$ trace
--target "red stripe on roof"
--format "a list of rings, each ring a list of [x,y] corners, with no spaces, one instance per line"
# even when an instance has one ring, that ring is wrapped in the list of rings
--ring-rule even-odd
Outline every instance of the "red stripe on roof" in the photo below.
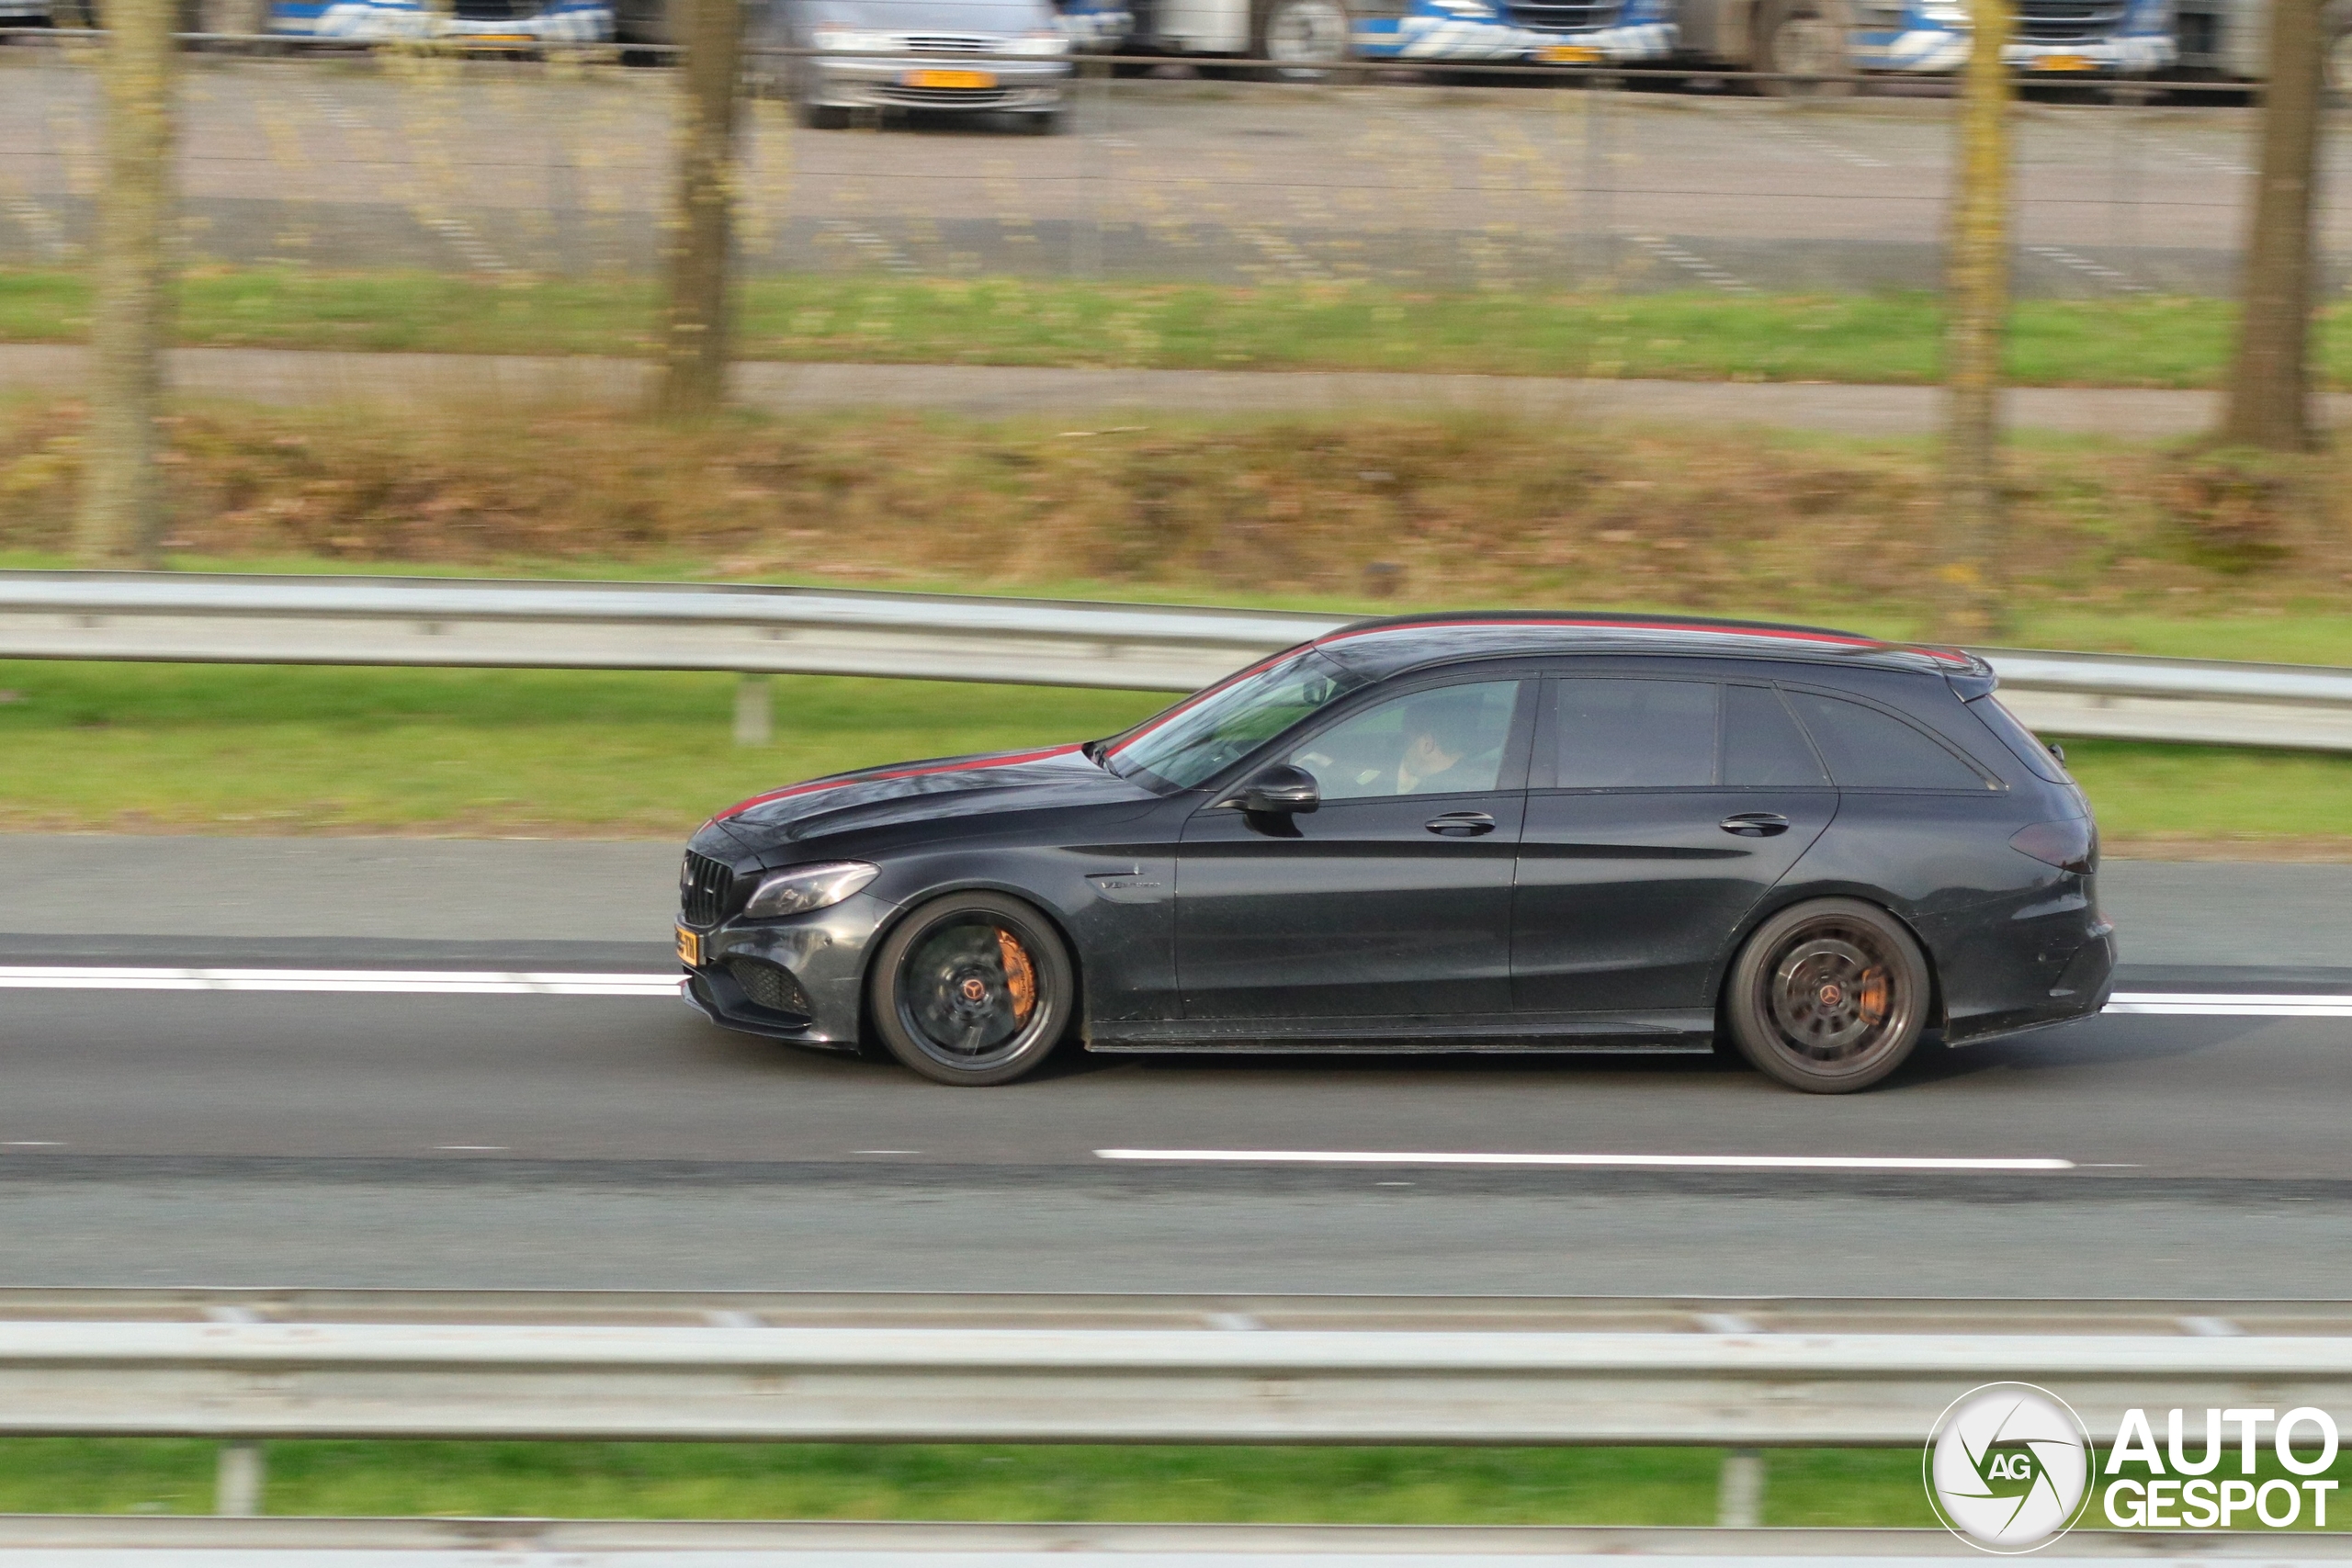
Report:
[[[1077,751],[1080,746],[1072,744],[1022,753],[922,767],[867,773],[842,779],[798,784],[754,795],[714,815],[712,821],[722,821],[775,800],[865,784],[1012,765],[1039,761]]]
[[[1568,627],[1619,630],[1681,632],[1813,642],[1852,647],[1900,650],[1910,645],[1891,644],[1882,639],[1792,628],[1748,627],[1698,622],[1574,618],[1555,616],[1473,620],[1436,619],[1338,631],[1316,640],[1318,644],[1386,632],[1452,627]],[[1911,649],[1944,661],[1967,662],[1965,656],[1930,648]]]

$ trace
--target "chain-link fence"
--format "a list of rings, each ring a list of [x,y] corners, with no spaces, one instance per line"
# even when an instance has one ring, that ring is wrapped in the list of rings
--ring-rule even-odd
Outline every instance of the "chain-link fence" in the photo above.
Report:
[[[1791,101],[1591,78],[1464,87],[1387,74],[1309,85],[1159,79],[1085,62],[1069,86],[1066,135],[1029,136],[999,118],[895,118],[826,131],[802,130],[778,97],[755,97],[747,118],[741,196],[741,265],[749,273],[1166,284],[1365,286],[1385,293],[1686,291],[1731,296],[1933,291],[1939,285],[1952,103],[1928,95]],[[190,266],[619,279],[650,273],[669,192],[674,74],[581,51],[521,62],[390,51],[260,58],[191,55],[184,76],[180,185]],[[2251,162],[2252,111],[2230,103],[2131,103],[2094,91],[2084,103],[2027,102],[2017,109],[2017,289],[2026,297],[2225,296],[2233,288]],[[86,250],[98,170],[95,53],[72,46],[0,48],[0,265],[75,268]],[[2352,215],[2330,198],[2322,247],[2335,263],[2352,242]]]

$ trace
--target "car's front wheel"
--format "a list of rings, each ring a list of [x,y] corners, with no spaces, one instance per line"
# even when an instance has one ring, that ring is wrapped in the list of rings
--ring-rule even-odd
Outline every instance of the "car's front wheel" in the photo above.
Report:
[[[1769,918],[1750,937],[1732,966],[1724,998],[1724,1021],[1736,1048],[1757,1068],[1792,1088],[1816,1093],[1848,1092],[1872,1086],[1895,1070],[1916,1047],[1928,1021],[1930,977],[1925,955],[1904,925],[1882,908],[1842,897],[1799,904]]]
[[[983,1087],[1009,1082],[1038,1067],[1067,1032],[1075,1011],[1075,983],[1068,951],[1048,923],[1029,905],[1001,895],[976,892],[947,895],[919,907],[893,930],[876,956],[869,983],[871,1016],[884,1044],[900,1062],[937,1082]]]

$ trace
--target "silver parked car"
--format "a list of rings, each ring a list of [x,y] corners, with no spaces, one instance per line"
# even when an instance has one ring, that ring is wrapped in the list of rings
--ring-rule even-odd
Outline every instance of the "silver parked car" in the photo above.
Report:
[[[760,44],[822,52],[769,61],[764,73],[792,98],[804,125],[839,129],[858,109],[1008,113],[1032,130],[1048,134],[1059,128],[1070,71],[1069,40],[1048,0],[771,0],[758,25]]]

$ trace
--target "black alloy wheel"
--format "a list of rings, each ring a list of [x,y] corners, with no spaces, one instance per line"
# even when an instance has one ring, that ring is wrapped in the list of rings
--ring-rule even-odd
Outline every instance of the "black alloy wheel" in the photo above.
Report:
[[[1030,906],[1000,895],[975,892],[944,896],[917,908],[890,933],[876,957],[869,984],[871,1015],[885,1045],[900,1062],[937,1082],[967,1086],[997,1085],[1020,1077],[1042,1064],[1067,1032],[1074,1011],[1075,984],[1067,949],[1045,919]]]
[[[1926,1027],[1931,982],[1926,959],[1909,931],[1887,911],[1854,899],[1826,899],[1795,906],[1767,919],[1744,946],[1726,982],[1723,1011],[1733,1043],[1754,1066],[1789,1087],[1817,1093],[1850,1092],[1876,1084],[1896,1069],[1916,1047]]]

